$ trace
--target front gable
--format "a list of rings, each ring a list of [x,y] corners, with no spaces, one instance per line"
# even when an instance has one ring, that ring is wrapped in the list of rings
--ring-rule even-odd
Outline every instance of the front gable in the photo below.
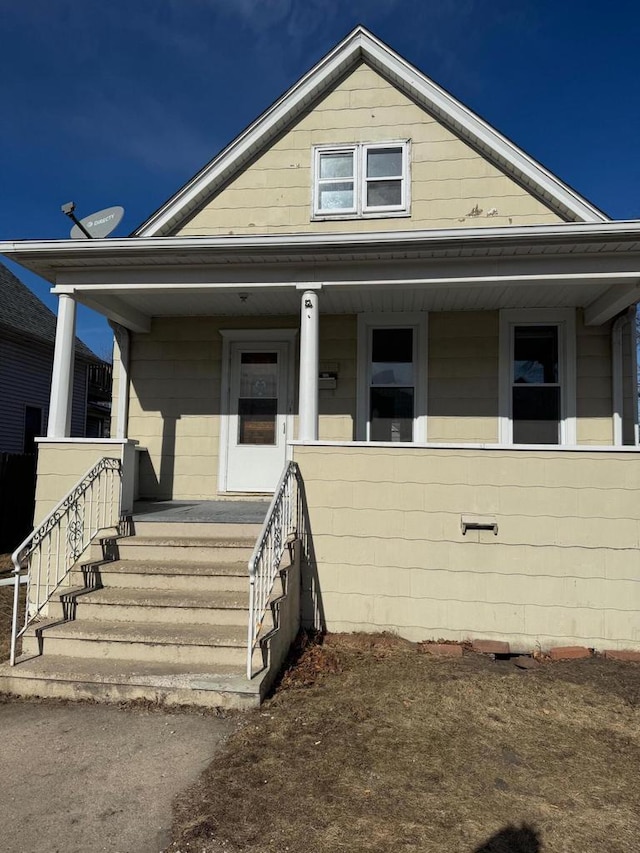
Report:
[[[560,216],[422,108],[363,61],[293,125],[293,126],[176,230],[181,235],[281,234],[344,231],[396,230],[539,224],[562,222]],[[410,197],[405,212],[369,215],[348,214],[325,217],[313,214],[314,152],[318,146],[347,146],[374,143],[390,143],[405,139]]]
[[[135,236],[309,233],[327,231],[397,230],[468,226],[608,221],[605,215],[363,28],[359,26],[136,231]],[[378,218],[376,223],[332,219],[328,224],[314,220],[312,191],[314,146],[396,141],[402,139],[411,140],[411,205],[404,218]]]

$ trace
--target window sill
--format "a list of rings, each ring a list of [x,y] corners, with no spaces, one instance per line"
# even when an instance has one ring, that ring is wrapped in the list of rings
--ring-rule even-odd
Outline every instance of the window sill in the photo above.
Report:
[[[314,214],[310,217],[310,221],[339,221],[368,220],[406,218],[410,218],[412,212],[404,210],[399,211],[361,214],[357,213],[341,214],[340,213],[334,214]]]

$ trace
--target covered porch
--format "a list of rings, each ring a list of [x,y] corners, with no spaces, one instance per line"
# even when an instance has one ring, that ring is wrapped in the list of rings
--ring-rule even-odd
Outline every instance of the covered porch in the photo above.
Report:
[[[638,223],[595,223],[447,231],[245,237],[142,238],[12,244],[12,258],[51,280],[60,302],[48,442],[69,444],[68,427],[75,306],[80,301],[110,318],[116,334],[112,440],[138,446],[139,475],[131,496],[169,500],[202,500],[272,492],[285,462],[292,457],[292,442],[385,440],[399,447],[408,444],[556,445],[571,448],[636,444],[634,319],[624,312],[639,298]],[[542,327],[553,364],[545,375],[514,378],[514,336],[527,327]],[[524,397],[516,382],[544,387],[529,393],[529,412],[546,399],[545,429],[532,422],[514,432],[515,410]]]

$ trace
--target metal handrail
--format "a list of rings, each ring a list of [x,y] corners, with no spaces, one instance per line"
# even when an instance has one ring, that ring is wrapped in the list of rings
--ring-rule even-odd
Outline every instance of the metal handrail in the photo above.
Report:
[[[15,665],[17,640],[40,613],[79,557],[99,530],[117,525],[120,517],[122,473],[121,460],[114,458],[104,457],[82,477],[12,554],[14,578],[14,592],[10,664]],[[22,570],[26,563],[28,567],[24,625],[18,630],[19,590]],[[34,596],[31,584],[36,579]]]
[[[296,536],[300,534],[303,523],[301,477],[297,463],[289,462],[283,471],[268,510],[265,520],[248,564],[250,585],[249,592],[249,616],[247,654],[247,677],[251,680],[253,655],[267,610],[272,591],[286,546]]]

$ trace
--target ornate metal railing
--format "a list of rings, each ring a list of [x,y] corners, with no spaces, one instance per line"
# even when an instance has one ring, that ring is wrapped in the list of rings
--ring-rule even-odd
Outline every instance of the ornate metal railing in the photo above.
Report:
[[[79,557],[99,530],[117,526],[120,515],[122,468],[119,459],[105,457],[89,470],[12,554],[15,579],[10,661],[13,666],[15,662],[17,641],[41,612]],[[19,628],[19,586],[24,567],[27,567],[27,589],[23,625]]]
[[[258,641],[285,549],[296,538],[302,536],[304,525],[303,489],[298,465],[294,462],[289,462],[280,479],[249,563],[250,591],[247,660],[247,677],[251,680],[253,668],[253,654]]]

